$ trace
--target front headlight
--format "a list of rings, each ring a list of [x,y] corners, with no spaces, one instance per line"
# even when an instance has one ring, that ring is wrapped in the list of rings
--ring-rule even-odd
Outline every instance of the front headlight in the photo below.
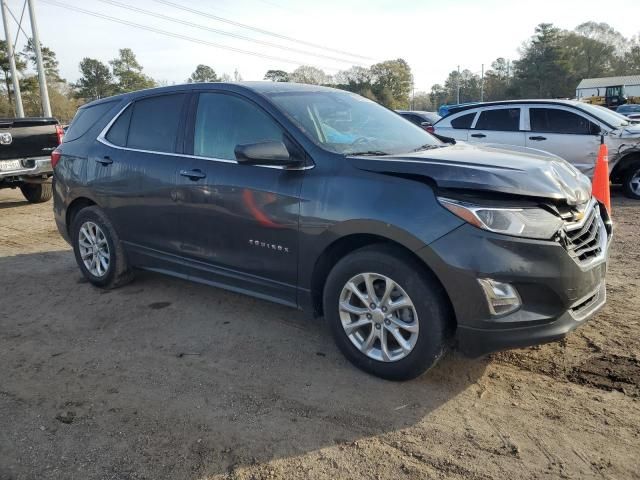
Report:
[[[525,208],[519,207],[509,208],[480,206],[440,197],[438,199],[443,206],[460,218],[477,227],[490,231],[503,234],[538,239],[550,239],[561,229],[564,223],[562,219],[540,208]]]

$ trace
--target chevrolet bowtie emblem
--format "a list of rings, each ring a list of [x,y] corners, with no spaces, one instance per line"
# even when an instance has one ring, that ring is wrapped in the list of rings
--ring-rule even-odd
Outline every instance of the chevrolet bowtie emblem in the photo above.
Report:
[[[12,137],[11,133],[7,132],[2,132],[4,133],[0,133],[0,144],[3,145],[10,145],[12,142]]]

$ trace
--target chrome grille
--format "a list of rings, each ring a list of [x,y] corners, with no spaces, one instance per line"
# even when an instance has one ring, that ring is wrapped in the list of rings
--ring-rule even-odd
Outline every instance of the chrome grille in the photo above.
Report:
[[[569,223],[565,224],[564,231],[567,251],[572,258],[579,263],[586,262],[602,253],[600,221],[600,212],[598,204],[594,203],[589,206],[585,214],[584,220],[580,222]]]

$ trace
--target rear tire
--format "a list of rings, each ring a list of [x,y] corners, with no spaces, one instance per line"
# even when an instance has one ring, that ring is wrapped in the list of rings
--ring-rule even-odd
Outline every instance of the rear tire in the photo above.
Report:
[[[623,179],[623,191],[624,195],[628,197],[636,200],[640,199],[640,161],[635,163],[630,167],[627,170]]]
[[[375,245],[356,250],[339,261],[330,272],[325,285],[323,299],[323,310],[337,344],[343,353],[354,365],[371,374],[391,380],[406,380],[417,377],[435,365],[444,353],[453,319],[445,293],[436,278],[417,267],[415,259],[401,250],[388,245]],[[360,294],[353,293],[353,287],[358,285]],[[386,297],[387,287],[392,289]],[[368,290],[367,285],[371,285],[372,293]],[[402,304],[411,306],[397,307]]]
[[[20,186],[20,189],[23,195],[29,203],[42,203],[48,201],[52,198],[52,182],[47,182],[45,183],[26,183]]]
[[[89,282],[98,287],[108,289],[116,288],[130,282],[133,278],[133,272],[128,263],[124,249],[113,226],[101,209],[95,205],[81,210],[74,216],[71,228],[71,240],[77,264],[85,277]]]

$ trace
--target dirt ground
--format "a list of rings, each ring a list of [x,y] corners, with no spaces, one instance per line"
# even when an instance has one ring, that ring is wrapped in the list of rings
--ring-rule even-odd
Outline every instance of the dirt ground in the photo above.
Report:
[[[0,190],[0,479],[286,479],[307,478],[330,479],[516,479],[569,478],[640,479],[640,294],[640,204],[614,195],[615,236],[610,265],[607,306],[598,316],[561,343],[497,354],[482,360],[469,360],[452,353],[426,375],[412,382],[394,383],[371,377],[353,368],[336,349],[325,326],[296,311],[240,295],[153,274],[141,273],[133,283],[115,291],[98,291],[83,280],[70,250],[55,230],[50,203],[29,206],[16,191]]]

